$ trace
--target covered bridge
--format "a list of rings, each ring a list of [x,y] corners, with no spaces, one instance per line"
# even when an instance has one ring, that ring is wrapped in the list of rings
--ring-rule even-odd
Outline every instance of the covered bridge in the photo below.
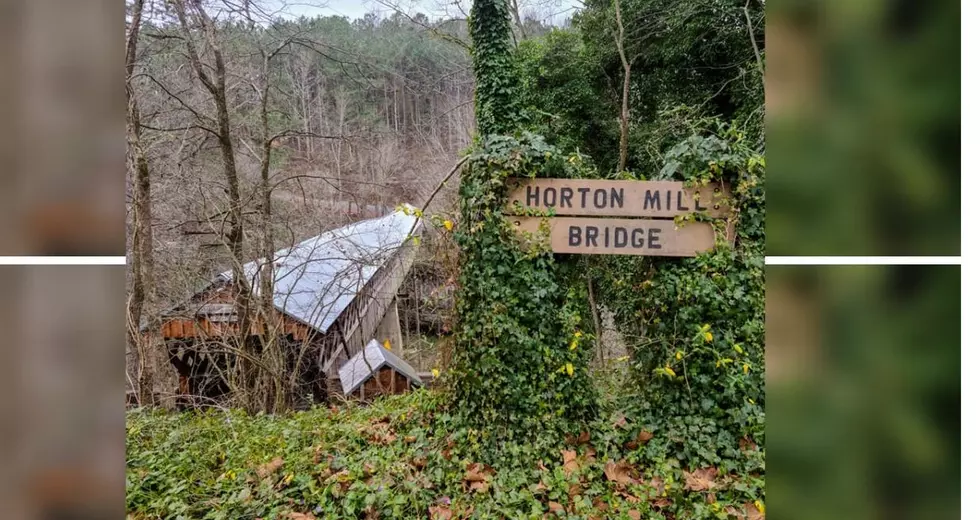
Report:
[[[385,216],[359,222],[321,234],[277,252],[273,261],[274,285],[273,303],[277,313],[279,336],[286,349],[286,372],[294,374],[293,403],[301,404],[308,395],[320,401],[342,392],[337,369],[358,354],[374,337],[389,343],[396,358],[402,349],[396,294],[415,257],[416,247],[412,238],[420,233],[421,226],[411,212],[395,211]],[[227,271],[215,277],[207,287],[164,315],[160,323],[160,330],[171,361],[179,375],[180,395],[217,400],[228,391],[228,374],[235,361],[234,353],[229,354],[229,339],[240,336],[239,320],[234,296],[232,271]],[[258,297],[258,261],[244,265],[244,272],[252,280],[253,294]],[[259,342],[262,326],[257,317],[250,319],[250,339]]]

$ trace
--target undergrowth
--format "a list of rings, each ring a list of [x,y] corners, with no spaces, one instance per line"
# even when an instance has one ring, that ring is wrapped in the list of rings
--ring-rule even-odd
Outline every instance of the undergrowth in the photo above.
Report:
[[[532,438],[495,445],[474,444],[471,430],[458,429],[441,393],[423,390],[380,400],[369,406],[317,407],[280,416],[251,416],[239,411],[216,410],[178,413],[155,410],[134,410],[127,414],[127,510],[131,518],[290,518],[295,519],[332,518],[760,518],[763,510],[764,451],[748,442],[716,466],[685,468],[676,456],[677,433],[635,419],[627,403],[635,398],[626,394],[602,405],[602,418],[591,423],[586,430],[561,440]],[[711,434],[689,430],[692,440]],[[490,465],[475,460],[494,460]]]

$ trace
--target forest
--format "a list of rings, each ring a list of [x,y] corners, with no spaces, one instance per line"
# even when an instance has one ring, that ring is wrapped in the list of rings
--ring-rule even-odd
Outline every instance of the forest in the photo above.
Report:
[[[447,3],[444,17],[426,16],[395,0],[377,0],[384,13],[351,19],[332,14],[296,17],[253,0],[127,0],[126,34],[128,294],[127,309],[127,511],[131,518],[765,518],[765,390],[764,311],[765,189],[765,0],[584,0],[559,27],[540,20],[542,5],[518,0],[474,0],[471,5]],[[249,263],[341,226],[404,212],[425,230],[408,242],[414,258],[395,297],[403,358],[431,378],[426,387],[364,403],[355,399],[317,400],[297,380],[313,352],[293,354],[274,323],[275,262]],[[730,213],[706,215],[696,199],[684,203],[700,212],[675,219],[677,226],[706,221],[716,235],[714,249],[689,257],[561,254],[516,240],[508,219],[505,179],[514,177],[631,181],[678,181],[696,187],[720,182],[730,193]],[[229,362],[221,400],[185,406],[180,375],[159,331],[162,317],[223,273],[228,272],[228,307],[244,324],[220,346]]]

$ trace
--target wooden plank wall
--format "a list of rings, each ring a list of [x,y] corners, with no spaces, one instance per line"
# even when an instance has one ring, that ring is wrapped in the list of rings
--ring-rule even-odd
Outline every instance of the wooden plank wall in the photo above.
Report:
[[[240,333],[236,317],[220,315],[223,319],[214,316],[211,320],[201,316],[194,316],[201,307],[208,304],[234,304],[234,299],[230,285],[226,283],[222,285],[211,287],[199,294],[194,296],[186,306],[186,315],[176,315],[164,320],[160,331],[163,339],[219,338]],[[282,321],[280,325],[284,335],[293,335],[295,340],[303,341],[310,337],[312,331],[303,323],[289,316],[277,312],[277,318]],[[250,325],[251,334],[261,334],[262,328],[261,318],[255,317]]]
[[[231,322],[212,322],[202,317],[197,319],[183,318],[176,318],[165,321],[160,328],[163,339],[206,338],[216,338],[239,334],[239,323]],[[284,335],[293,335],[294,339],[301,341],[306,340],[311,332],[307,326],[285,315],[280,315],[282,319],[282,329]],[[250,332],[255,335],[262,334],[262,323],[257,317],[250,325]]]
[[[365,399],[371,399],[382,395],[386,395],[403,393],[409,390],[410,384],[408,379],[392,369],[386,367],[377,372],[378,378],[371,376],[363,385]],[[351,394],[356,396],[361,394],[358,389]]]

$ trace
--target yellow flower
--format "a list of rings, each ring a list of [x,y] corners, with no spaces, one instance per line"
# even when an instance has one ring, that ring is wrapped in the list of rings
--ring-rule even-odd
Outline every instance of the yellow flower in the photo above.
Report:
[[[677,360],[681,360],[684,354],[683,351],[678,351],[677,353],[676,351],[675,357]]]
[[[580,338],[582,336],[582,332],[580,331],[576,331],[574,334],[575,338]]]
[[[578,340],[577,339],[573,339],[571,342],[570,346],[570,350],[574,351],[577,347],[578,343]]]
[[[743,349],[738,344],[734,344],[733,348],[737,353],[741,354],[743,353]]]
[[[433,368],[431,372],[434,379],[438,378],[440,374],[440,370],[436,368]]]
[[[676,374],[669,365],[664,368],[665,374],[666,372],[669,376],[674,377],[676,376]]]
[[[443,221],[443,227],[448,231],[452,231],[454,225],[453,222],[447,219]]]
[[[765,512],[765,507],[763,503],[759,500],[755,500],[754,503],[755,507],[759,510],[759,512],[764,514]]]
[[[287,485],[291,483],[294,478],[294,474],[290,473],[285,477],[283,481],[283,485]]]
[[[387,350],[391,350],[391,344],[389,339],[385,339],[383,343],[384,348]]]
[[[745,363],[744,365],[743,363],[743,372],[746,374],[748,374],[750,368],[749,364]]]
[[[571,377],[574,373],[574,366],[570,363],[566,363],[565,368],[564,366],[566,373]]]

